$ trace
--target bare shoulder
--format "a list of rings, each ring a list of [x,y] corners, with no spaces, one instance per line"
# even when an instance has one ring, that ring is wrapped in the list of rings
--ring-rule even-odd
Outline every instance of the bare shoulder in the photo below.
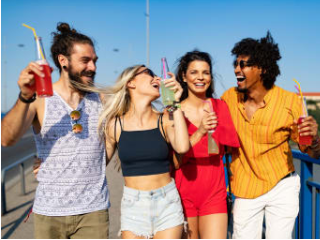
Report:
[[[45,112],[45,98],[38,98],[31,104],[30,105],[30,111],[32,111],[35,115],[35,119],[33,120],[38,120],[41,126],[42,126],[43,121]]]
[[[34,107],[36,110],[40,110],[44,111],[45,105],[45,98],[41,97],[37,97],[37,98],[34,102],[30,104],[30,107]]]

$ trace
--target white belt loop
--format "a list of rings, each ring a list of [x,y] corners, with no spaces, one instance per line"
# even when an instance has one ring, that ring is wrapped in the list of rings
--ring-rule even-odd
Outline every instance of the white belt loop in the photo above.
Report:
[[[138,190],[136,197],[137,201],[139,201],[140,191]]]
[[[166,192],[163,186],[161,189],[163,197],[165,198],[166,196]]]

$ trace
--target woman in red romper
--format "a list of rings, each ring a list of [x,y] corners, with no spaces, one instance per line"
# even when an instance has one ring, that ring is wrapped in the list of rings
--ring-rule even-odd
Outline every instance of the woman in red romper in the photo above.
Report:
[[[209,54],[204,52],[193,51],[186,54],[180,59],[177,71],[177,79],[183,87],[181,107],[187,122],[191,146],[189,152],[182,156],[175,155],[174,160],[176,170],[174,174],[177,188],[180,194],[188,224],[188,238],[227,238],[227,222],[226,189],[224,168],[222,159],[224,154],[224,145],[235,147],[239,147],[239,143],[235,129],[226,103],[221,100],[212,98],[214,91],[214,87],[211,58]],[[219,154],[208,154],[208,130],[216,129],[212,135],[219,148]],[[213,112],[212,112],[205,101],[212,101]]]

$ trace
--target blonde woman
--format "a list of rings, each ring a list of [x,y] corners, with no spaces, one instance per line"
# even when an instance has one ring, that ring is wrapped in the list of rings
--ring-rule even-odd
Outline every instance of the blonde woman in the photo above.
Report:
[[[162,114],[154,110],[151,103],[159,97],[160,78],[142,64],[124,69],[113,88],[106,89],[105,93],[109,96],[105,103],[100,119],[100,127],[105,132],[106,140],[107,158],[111,159],[117,148],[125,183],[121,207],[121,228],[122,238],[180,238],[182,233],[184,218],[180,198],[174,181],[170,176],[169,143],[176,152],[182,154],[189,150],[189,139],[186,124],[179,103],[182,92],[181,86],[175,79],[174,74],[170,73],[171,78],[164,83],[175,91],[175,105],[170,108],[174,120],[169,119],[169,113]]]

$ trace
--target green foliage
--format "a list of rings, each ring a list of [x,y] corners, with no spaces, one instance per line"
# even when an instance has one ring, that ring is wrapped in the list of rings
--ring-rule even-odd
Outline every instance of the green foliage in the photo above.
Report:
[[[318,124],[318,131],[320,134],[320,109],[317,104],[319,102],[312,100],[307,100],[307,105],[312,105],[316,108],[314,109],[308,109],[308,114],[314,118]]]
[[[314,118],[318,124],[318,131],[320,134],[320,109],[316,109],[318,110],[308,110],[309,115],[314,117]]]
[[[307,100],[307,105],[315,105],[318,103],[314,100],[310,99],[311,100]]]

